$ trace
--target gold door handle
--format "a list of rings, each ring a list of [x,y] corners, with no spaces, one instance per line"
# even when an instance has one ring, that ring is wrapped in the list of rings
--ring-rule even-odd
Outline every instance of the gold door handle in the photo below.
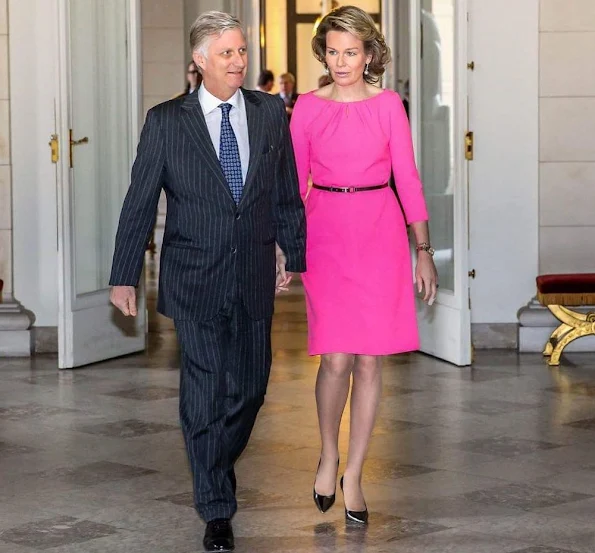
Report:
[[[474,134],[472,131],[468,131],[465,135],[464,143],[465,153],[465,159],[469,161],[474,160]]]
[[[89,143],[89,139],[88,137],[84,137],[80,139],[74,141],[72,135],[73,133],[71,128],[69,131],[70,160],[70,166],[72,169],[73,165],[73,147],[77,145],[80,145]]]
[[[58,163],[59,159],[59,139],[57,134],[52,134],[50,137],[50,141],[48,144],[51,149],[51,163]]]

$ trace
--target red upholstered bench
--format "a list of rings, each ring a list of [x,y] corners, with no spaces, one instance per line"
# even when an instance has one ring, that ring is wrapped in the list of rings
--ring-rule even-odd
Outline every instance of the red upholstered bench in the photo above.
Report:
[[[548,365],[557,366],[560,362],[560,357],[565,347],[574,340],[583,336],[595,335],[595,312],[581,313],[567,308],[571,306],[595,305],[595,273],[588,273],[584,274],[561,274],[541,275],[537,277],[537,299],[552,312],[552,313],[561,323],[552,333],[542,354],[549,357]]]

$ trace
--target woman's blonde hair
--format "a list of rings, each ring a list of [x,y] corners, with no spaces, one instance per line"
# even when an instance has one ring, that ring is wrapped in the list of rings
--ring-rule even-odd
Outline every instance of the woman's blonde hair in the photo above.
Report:
[[[326,52],[326,35],[330,31],[348,32],[363,42],[366,55],[372,55],[368,67],[368,74],[364,74],[364,79],[370,83],[377,83],[385,71],[386,66],[391,60],[391,54],[390,49],[386,44],[384,37],[377,28],[373,19],[366,11],[354,6],[343,6],[329,12],[321,21],[312,40],[312,47],[315,57],[326,66],[325,60]]]

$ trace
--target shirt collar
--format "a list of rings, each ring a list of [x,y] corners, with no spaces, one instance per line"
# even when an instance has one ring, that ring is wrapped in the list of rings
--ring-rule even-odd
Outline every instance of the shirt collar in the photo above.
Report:
[[[229,103],[233,108],[240,109],[243,102],[243,96],[239,88],[232,97],[225,102],[223,102],[212,94],[205,88],[204,83],[202,83],[199,89],[198,94],[199,101],[205,116],[217,109],[223,103]]]

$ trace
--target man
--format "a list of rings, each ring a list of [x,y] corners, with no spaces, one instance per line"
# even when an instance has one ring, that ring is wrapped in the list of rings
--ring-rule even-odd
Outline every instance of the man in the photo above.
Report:
[[[193,475],[195,507],[207,524],[203,543],[207,551],[231,551],[235,546],[230,518],[236,511],[234,463],[247,444],[258,411],[263,402],[271,364],[270,332],[275,292],[286,287],[292,272],[305,271],[305,219],[299,194],[293,153],[283,103],[273,96],[241,89],[247,69],[247,46],[239,20],[222,12],[205,12],[192,26],[190,39],[194,60],[204,79],[197,93],[156,105],[147,115],[118,229],[111,280],[113,303],[125,314],[136,315],[135,289],[143,266],[143,255],[162,187],[167,195],[167,216],[160,263],[159,312],[174,319],[181,351],[180,418]]]
[[[260,74],[258,78],[256,90],[263,92],[270,93],[274,85],[274,75],[272,71],[265,69]]]
[[[280,91],[278,95],[283,100],[288,118],[290,121],[293,108],[299,95],[295,90],[296,84],[296,79],[292,73],[284,73],[279,78],[279,89]]]

